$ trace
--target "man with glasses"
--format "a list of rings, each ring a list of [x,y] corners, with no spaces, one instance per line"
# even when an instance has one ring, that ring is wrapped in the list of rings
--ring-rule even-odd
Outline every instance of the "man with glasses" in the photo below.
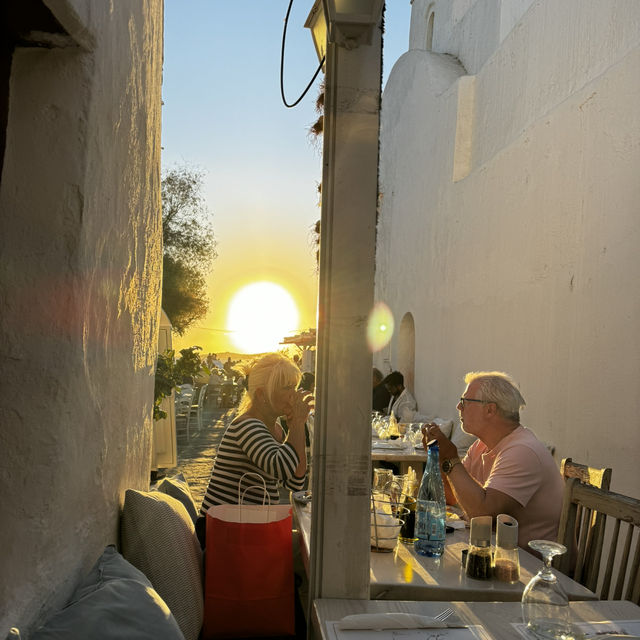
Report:
[[[442,434],[437,425],[431,423],[423,429],[423,443],[435,438],[439,443],[441,465],[448,502],[459,505],[469,518],[481,515],[509,514],[519,521],[519,545],[526,548],[529,540],[536,539],[556,540],[563,495],[563,482],[560,472],[546,446],[537,439],[533,432],[520,424],[520,410],[526,403],[514,382],[507,374],[499,372],[472,372],[465,376],[466,388],[457,406],[462,429],[478,438],[461,461],[454,444]]]

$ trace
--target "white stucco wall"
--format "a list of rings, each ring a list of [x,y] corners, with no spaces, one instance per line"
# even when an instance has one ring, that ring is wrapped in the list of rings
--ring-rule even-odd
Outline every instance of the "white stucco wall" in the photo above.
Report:
[[[415,390],[420,409],[454,418],[466,370],[505,369],[519,382],[528,404],[522,418],[543,440],[556,445],[556,459],[568,456],[591,465],[613,467],[612,489],[640,498],[640,474],[635,463],[640,455],[639,413],[640,349],[640,179],[640,4],[632,1],[542,0],[534,2],[436,2],[432,53],[418,47],[427,3],[415,0],[412,48],[395,63],[383,95],[381,129],[381,198],[377,253],[376,298],[388,302],[397,320],[410,311],[415,319]],[[396,365],[398,336],[375,361]]]
[[[138,0],[126,3],[85,0],[51,0],[46,3],[82,48],[17,48],[11,74],[8,132],[0,195],[0,290],[2,298],[0,380],[1,521],[0,532],[0,637],[14,624],[26,632],[53,608],[64,604],[79,576],[92,565],[106,544],[117,542],[119,510],[126,487],[147,488],[149,483],[154,365],[158,327],[161,266],[160,165],[160,135],[162,47],[162,0]]]

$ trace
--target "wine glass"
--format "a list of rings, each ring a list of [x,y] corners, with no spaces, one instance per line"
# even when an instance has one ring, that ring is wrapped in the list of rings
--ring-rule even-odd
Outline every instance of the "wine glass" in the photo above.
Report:
[[[562,640],[571,638],[570,612],[568,598],[551,567],[552,558],[567,551],[565,546],[556,542],[544,540],[531,540],[528,545],[541,554],[544,564],[540,570],[529,582],[525,588],[522,598],[522,607],[523,621],[530,632],[537,638],[543,639]]]

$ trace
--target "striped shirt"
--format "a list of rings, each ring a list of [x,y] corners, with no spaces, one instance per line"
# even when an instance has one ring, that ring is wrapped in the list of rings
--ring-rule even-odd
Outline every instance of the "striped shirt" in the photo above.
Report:
[[[287,442],[280,443],[273,437],[264,423],[254,418],[245,418],[232,421],[227,428],[222,438],[214,464],[208,486],[200,511],[204,516],[211,505],[238,503],[238,485],[244,473],[257,473],[264,479],[271,504],[277,504],[279,500],[278,488],[280,483],[292,491],[298,491],[304,488],[305,477],[298,478],[294,475],[300,459],[293,446]],[[249,487],[244,496],[244,503],[251,504],[269,503],[264,494],[261,481],[256,476],[248,476],[243,479],[240,494]]]

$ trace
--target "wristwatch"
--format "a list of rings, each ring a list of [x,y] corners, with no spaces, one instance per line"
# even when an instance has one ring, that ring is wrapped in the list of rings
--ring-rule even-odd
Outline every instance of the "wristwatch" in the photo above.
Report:
[[[446,475],[450,474],[455,465],[461,463],[461,459],[458,457],[453,457],[455,458],[445,459],[442,463],[442,470]]]

